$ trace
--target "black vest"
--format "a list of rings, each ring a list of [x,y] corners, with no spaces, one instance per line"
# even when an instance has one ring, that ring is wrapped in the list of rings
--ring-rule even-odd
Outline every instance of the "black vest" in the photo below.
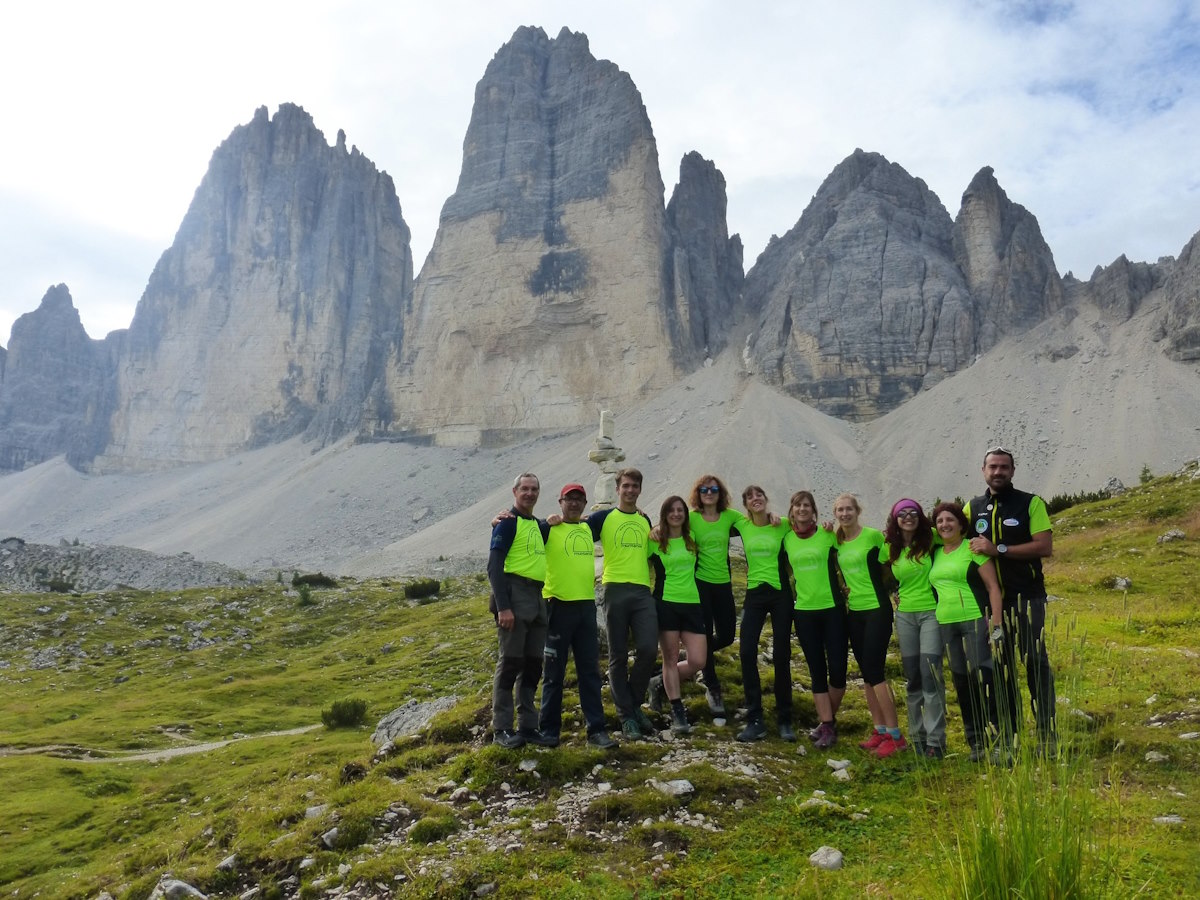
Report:
[[[987,538],[994,544],[1018,545],[1030,542],[1032,538],[1030,527],[1030,504],[1036,495],[1018,490],[1011,486],[996,496],[986,493],[969,501],[969,531],[967,537],[981,536]],[[1045,598],[1046,594],[1041,559],[1016,560],[999,553],[995,558],[1001,587],[1006,605],[1015,603],[1018,595],[1030,598]]]

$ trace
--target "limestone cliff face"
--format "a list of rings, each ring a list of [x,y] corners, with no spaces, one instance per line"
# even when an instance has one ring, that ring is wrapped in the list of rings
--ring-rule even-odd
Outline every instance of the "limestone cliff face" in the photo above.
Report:
[[[359,428],[367,396],[380,390],[385,359],[401,338],[401,314],[412,292],[409,237],[392,181],[356,149],[347,150],[343,133],[331,148],[306,112],[284,104],[271,120],[263,107],[218,148],[172,245],[160,259],[141,298],[118,363],[107,446],[95,469],[146,468],[208,460],[303,432],[316,439],[330,439]]]
[[[1085,302],[1091,303],[1119,322],[1127,321],[1138,308],[1143,298],[1152,291],[1163,286],[1175,262],[1168,256],[1156,263],[1132,262],[1123,254],[1107,267],[1097,266],[1088,282],[1080,282],[1069,275],[1063,278],[1065,302],[1069,305]]]
[[[714,356],[726,346],[729,332],[736,319],[744,277],[742,244],[738,235],[729,236],[727,222],[727,197],[724,177],[714,164],[693,150],[681,160],[679,181],[667,206],[667,223],[670,239],[668,271],[671,279],[672,321],[676,329],[675,345],[686,355]]]
[[[748,365],[759,376],[832,415],[860,421],[878,416],[971,361],[976,354],[976,318],[968,286],[953,258],[953,227],[948,212],[926,185],[880,155],[857,150],[830,173],[792,231],[771,241],[745,279],[745,304],[757,314],[757,325],[744,354]]]
[[[87,423],[102,394],[107,375],[103,342],[89,339],[65,283],[50,287],[36,310],[20,317],[13,325],[0,388],[0,471],[17,471],[64,453],[71,454],[87,444]]]
[[[1064,290],[1050,250],[1044,240],[1036,219],[1023,207],[1010,201],[996,180],[991,167],[985,167],[977,173],[964,193],[954,229],[954,255],[975,301],[979,325],[977,339],[979,351],[990,349],[1002,336],[1038,324],[1064,304]]]
[[[473,443],[516,436],[529,431],[594,422],[596,409],[639,399],[675,378],[689,353],[673,341],[673,306],[665,264],[670,252],[656,146],[645,108],[631,79],[610,62],[592,57],[586,36],[563,30],[553,41],[539,28],[520,28],[491,61],[477,87],[457,190],[443,206],[438,233],[416,284],[412,309],[405,319],[405,342],[389,374],[390,421],[379,420],[379,429],[394,434],[434,435],[440,443]]]
[[[1182,250],[1164,286],[1166,312],[1164,321],[1166,336],[1166,352],[1170,358],[1183,362],[1200,362],[1200,232],[1197,232]]]

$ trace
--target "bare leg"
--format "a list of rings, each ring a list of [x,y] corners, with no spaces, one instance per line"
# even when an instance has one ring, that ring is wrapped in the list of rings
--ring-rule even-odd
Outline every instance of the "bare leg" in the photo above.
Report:
[[[685,632],[675,632],[682,641],[685,648],[687,657],[685,661],[677,664],[677,682],[689,680],[698,672],[703,670],[707,661],[706,657],[708,644],[706,635],[683,631]]]
[[[885,727],[884,715],[875,692],[875,687],[864,683],[864,694],[873,725],[877,727]]]
[[[680,698],[680,667],[677,661],[681,631],[662,631],[659,640],[663,659],[662,670],[663,688],[669,700],[675,700]]]
[[[888,728],[898,728],[898,719],[894,697],[889,683],[886,680],[870,688],[871,694],[879,710],[881,720],[873,718],[874,722]]]
[[[831,721],[835,718],[845,694],[845,687],[837,688],[831,686],[829,692],[828,696],[830,707],[830,715],[828,719],[822,719],[825,721]]]

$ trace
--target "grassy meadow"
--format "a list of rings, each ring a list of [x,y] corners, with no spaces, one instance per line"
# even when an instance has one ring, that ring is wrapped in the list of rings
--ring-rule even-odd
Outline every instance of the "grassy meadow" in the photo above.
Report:
[[[827,753],[776,738],[746,746],[732,741],[740,722],[715,728],[694,685],[684,695],[697,730],[687,739],[622,744],[614,753],[589,750],[569,680],[561,748],[504,751],[490,745],[490,686],[495,640],[483,575],[451,579],[436,598],[406,600],[400,581],[345,581],[301,599],[287,582],[169,594],[116,591],[100,595],[4,594],[0,617],[0,892],[6,897],[146,897],[166,872],[213,896],[318,897],[337,891],[360,897],[984,897],[1200,897],[1200,739],[1184,738],[1200,729],[1200,482],[1168,475],[1113,498],[1056,513],[1048,639],[1058,687],[1062,756],[1051,763],[1021,752],[1012,768],[969,763],[952,688],[947,759],[872,758],[856,746],[870,728],[862,691],[853,684],[839,716],[840,743]],[[424,730],[378,757],[369,737],[377,719],[407,701],[458,698]],[[331,703],[354,697],[368,702],[366,727],[321,726]],[[799,726],[815,722],[802,655],[793,647]],[[731,707],[742,697],[735,645],[717,657]],[[839,849],[846,862],[837,872],[814,868],[808,857],[822,845]],[[664,794],[652,783],[686,778],[695,790],[683,799]],[[894,645],[888,668],[903,719],[903,681]],[[849,759],[850,779],[837,780],[826,759]],[[1158,543],[1173,528],[1185,539]]]

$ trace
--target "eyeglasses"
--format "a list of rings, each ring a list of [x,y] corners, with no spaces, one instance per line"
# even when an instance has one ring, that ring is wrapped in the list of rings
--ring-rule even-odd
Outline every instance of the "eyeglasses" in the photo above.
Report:
[[[698,494],[720,494],[720,488],[716,486],[705,486],[698,489]]]
[[[907,519],[919,519],[919,512],[914,509],[905,509],[896,514],[896,520]]]

